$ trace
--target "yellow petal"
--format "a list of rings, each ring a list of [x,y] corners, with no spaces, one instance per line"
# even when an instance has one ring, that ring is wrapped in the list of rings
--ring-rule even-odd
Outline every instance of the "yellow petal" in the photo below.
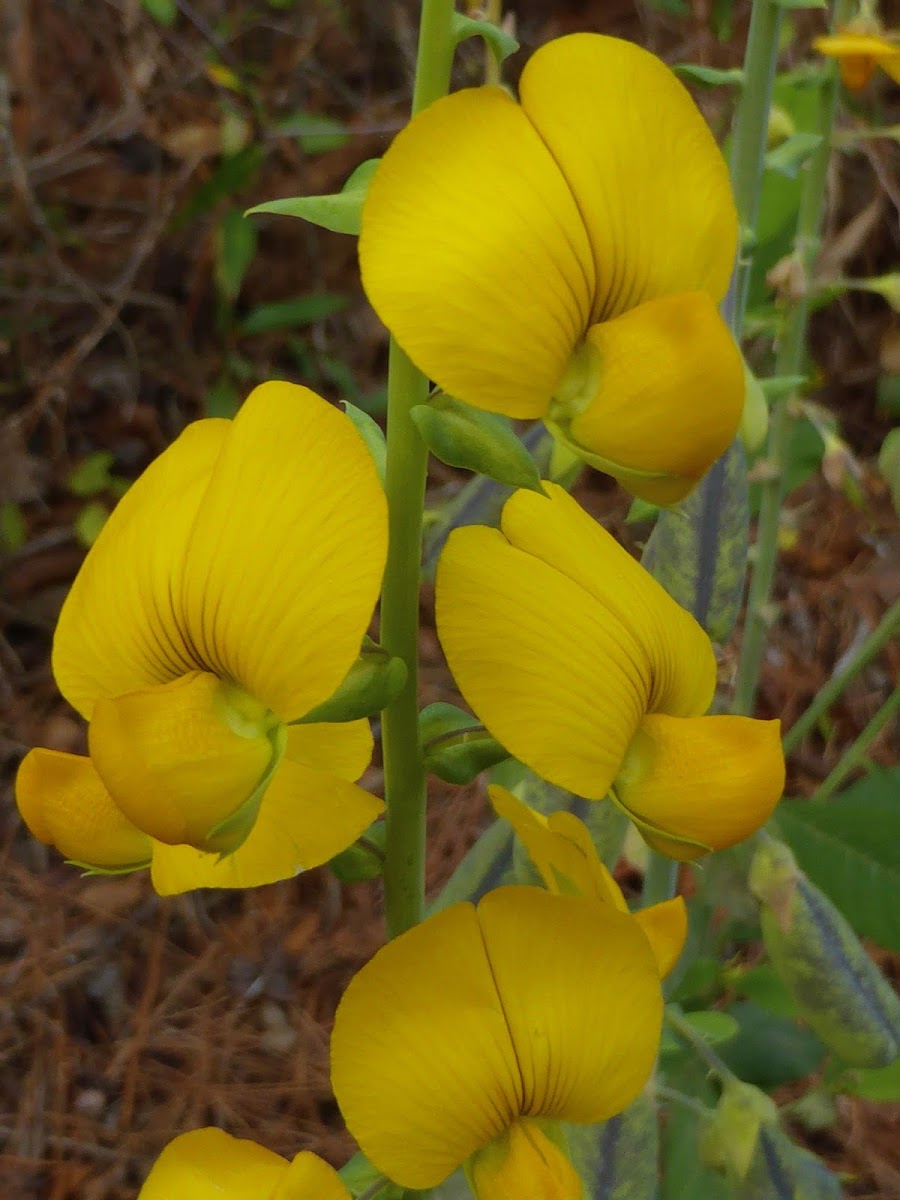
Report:
[[[308,389],[284,382],[271,382],[254,389],[235,419],[197,515],[184,568],[182,601],[187,628],[210,670],[237,683],[286,722],[295,719],[332,694],[356,659],[378,595],[386,552],[386,503],[371,455],[348,418]]]
[[[572,441],[602,459],[601,468],[616,476],[632,493],[657,503],[670,503],[686,495],[735,437],[743,410],[745,386],[743,361],[736,343],[709,296],[698,291],[655,299],[589,330],[584,352],[591,362],[579,378],[584,391],[551,410],[551,417]]]
[[[288,727],[285,758],[311,768],[330,772],[345,780],[356,781],[368,766],[372,756],[373,738],[369,721],[364,719],[343,723],[319,723]]]
[[[467,1177],[476,1200],[570,1200],[582,1200],[583,1184],[569,1159],[534,1121],[521,1120],[488,1146],[476,1154],[467,1169]]]
[[[133,825],[115,805],[88,757],[39,748],[30,751],[21,762],[16,779],[16,801],[21,815],[32,834],[40,841],[52,845],[67,858],[84,865],[115,871],[148,865],[151,855],[151,840]]]
[[[264,724],[264,710],[251,715],[249,727],[238,733],[236,721],[229,719],[229,693],[235,692],[211,674],[194,672],[168,684],[110,699],[97,700],[89,733],[91,759],[118,807],[138,828],[159,841],[214,849],[209,837],[215,828],[233,814],[250,798],[269,767],[275,751]]]
[[[415,364],[448,393],[479,408],[523,418],[541,416],[576,344],[589,323],[594,285],[593,261],[582,219],[559,169],[518,105],[497,87],[460,91],[429,106],[397,136],[376,172],[364,207],[359,248],[362,279],[369,301]]]
[[[563,488],[545,481],[543,486],[547,496],[523,489],[514,493],[503,509],[501,524],[503,534],[515,546],[552,567],[582,587],[625,627],[644,649],[653,668],[649,703],[650,709],[684,717],[703,714],[711,704],[716,682],[716,663],[710,640],[694,618],[677,604],[653,578],[595,519],[585,512]]]
[[[610,903],[619,911],[628,911],[621,891],[599,858],[588,829],[577,817],[567,812],[558,812],[546,817],[503,788],[493,785],[488,787],[488,795],[497,814],[510,822],[548,889],[554,893],[592,896]]]
[[[522,1114],[582,1123],[597,1123],[624,1109],[646,1083],[655,1060],[661,1031],[662,1001],[658,966],[645,935],[632,917],[597,899],[550,894],[538,888],[508,887],[489,892],[478,906],[478,918],[491,969],[515,1049],[523,1084]]]
[[[652,685],[652,669],[644,646],[579,585],[546,564],[510,545],[499,531],[476,526],[457,530],[450,535],[437,568],[436,605],[438,631],[450,669],[467,703],[504,747],[545,779],[589,799],[603,799],[645,710]]]
[[[209,1127],[184,1133],[169,1143],[155,1163],[138,1196],[138,1200],[268,1200],[284,1177],[289,1167],[287,1160],[254,1142],[233,1137],[220,1129]],[[315,1193],[310,1192],[310,1200],[314,1200]]]
[[[686,89],[659,59],[636,45],[611,37],[583,32],[548,42],[526,64],[520,83],[521,104],[567,179],[589,232],[596,264],[597,286],[592,321],[610,318],[648,300],[671,293],[700,290],[720,301],[727,287],[737,249],[737,219],[726,165],[713,137]]]
[[[855,34],[846,32],[814,38],[812,48],[825,56],[839,58],[846,56],[872,56],[900,54],[900,45],[886,37],[861,33]]]
[[[209,419],[191,424],[167,450],[150,465],[119,502],[87,556],[62,607],[53,643],[53,673],[62,695],[86,718],[90,720],[95,699],[118,695],[171,680],[204,665],[184,629],[174,582],[185,556],[190,530],[213,468],[231,425],[227,420]]]
[[[331,1082],[347,1127],[373,1165],[406,1188],[436,1187],[479,1148],[489,1143],[517,1118],[521,1099],[518,1068],[473,905],[459,904],[445,910],[387,944],[352,978],[337,1009],[331,1045]]]
[[[633,915],[649,941],[656,960],[661,978],[665,978],[675,965],[684,947],[688,931],[687,912],[682,896],[678,896],[670,900],[636,911]]]
[[[295,1156],[272,1195],[270,1200],[351,1200],[350,1194],[336,1171],[322,1159],[310,1152],[301,1152]]]
[[[733,716],[677,718],[653,714],[646,716],[630,748],[615,785],[616,797],[635,819],[661,832],[696,844],[682,847],[655,837],[639,825],[647,841],[672,858],[690,860],[700,856],[703,848],[726,849],[747,837],[765,823],[783,793],[785,767],[780,738],[780,722]]]
[[[249,888],[286,879],[325,862],[352,844],[383,810],[383,802],[352,783],[326,771],[313,769],[285,758],[264,793],[253,829],[239,848],[225,857],[212,853],[204,853],[189,846],[170,846],[160,842],[154,843],[151,877],[154,886],[161,895],[177,894],[202,887]]]

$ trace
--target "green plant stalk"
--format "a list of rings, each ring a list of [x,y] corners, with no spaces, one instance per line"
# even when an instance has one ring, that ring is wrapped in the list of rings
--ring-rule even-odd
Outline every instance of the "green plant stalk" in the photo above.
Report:
[[[691,1048],[715,1075],[722,1081],[735,1078],[734,1074],[709,1045],[699,1032],[677,1011],[671,1007],[666,1007],[664,1020]]]
[[[651,850],[642,886],[640,906],[644,908],[669,900],[675,895],[679,873],[679,863]]]
[[[900,688],[897,688],[866,725],[857,738],[842,756],[839,762],[816,791],[814,798],[818,800],[827,799],[835,793],[844,781],[855,769],[864,765],[870,745],[900,712]]]
[[[733,284],[730,323],[735,336],[739,339],[742,327],[755,242],[768,133],[768,121],[779,47],[782,7],[771,0],[754,0],[744,61],[744,81],[735,115],[730,160],[730,170],[740,229],[739,259]]]
[[[381,605],[380,643],[389,654],[403,659],[408,671],[405,686],[383,714],[383,741],[386,811],[386,836],[384,878],[387,933],[393,937],[421,921],[424,910],[425,815],[425,773],[418,726],[418,667],[419,585],[427,451],[410,417],[411,408],[427,400],[428,381],[391,338],[388,369],[386,489],[389,517],[389,545]],[[413,115],[447,93],[455,47],[451,31],[453,0],[422,0],[413,106]]]
[[[737,673],[733,711],[751,715],[755,705],[761,664],[769,622],[768,616],[776,563],[781,510],[786,493],[785,480],[791,421],[789,406],[791,396],[787,395],[775,401],[772,407],[766,453],[772,477],[763,483],[757,532],[756,553],[752,571],[744,633]],[[794,252],[802,285],[801,294],[787,311],[777,351],[774,372],[776,376],[799,375],[803,364],[809,310],[811,273],[820,247],[819,233],[825,202],[825,184],[831,149],[831,138],[838,92],[838,68],[832,64],[827,80],[820,89],[817,133],[822,139],[810,159],[801,195]]]
[[[875,658],[882,648],[900,629],[900,601],[896,601],[873,631],[869,634],[845,669],[831,678],[783,738],[784,753],[790,753],[815,726],[824,713],[829,709],[858,674]]]

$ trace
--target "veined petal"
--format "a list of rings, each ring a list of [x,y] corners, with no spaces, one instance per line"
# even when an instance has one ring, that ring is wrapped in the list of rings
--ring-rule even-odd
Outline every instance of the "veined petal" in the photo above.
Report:
[[[307,725],[291,726],[287,729],[285,759],[319,770],[326,771],[350,781],[358,780],[371,761],[373,746],[373,737],[369,721],[364,719],[343,723],[315,723]]]
[[[283,382],[269,382],[255,389],[239,411],[211,478],[193,528],[183,569],[181,598],[186,626],[209,671],[236,682],[285,721],[295,719],[332,694],[356,659],[376,601],[384,567],[387,534],[386,501],[370,454],[348,417],[306,388]]]
[[[593,258],[580,213],[557,166],[519,106],[499,87],[462,90],[427,107],[396,137],[375,174],[363,210],[359,252],[363,284],[372,306],[416,365],[448,393],[479,408],[523,418],[541,416],[575,346],[589,323],[594,287]]]
[[[501,532],[476,525],[452,532],[437,567],[436,610],[439,636],[451,670],[463,695],[479,718],[508,751],[550,782],[590,799],[603,799],[646,709],[652,685],[652,668],[645,647],[583,588],[547,564],[510,545]]]
[[[637,911],[633,915],[646,936],[656,959],[661,979],[665,978],[675,965],[684,947],[688,930],[687,912],[683,898],[679,896]]]
[[[492,973],[515,1049],[523,1086],[522,1114],[582,1123],[600,1122],[625,1108],[647,1082],[658,1050],[662,1017],[662,1001],[658,966],[645,935],[632,917],[595,898],[557,895],[533,887],[504,887],[488,893],[478,906],[478,918]]]
[[[627,908],[620,889],[599,858],[591,836],[583,822],[569,812],[556,812],[547,817],[532,808],[506,789],[492,784],[487,791],[496,814],[510,822],[549,891],[559,894],[592,896],[610,903],[619,911],[626,912]]]
[[[643,646],[653,669],[648,708],[680,716],[702,715],[711,704],[716,682],[716,665],[711,643],[702,628],[596,520],[590,516],[561,486],[544,481],[545,496],[524,489],[516,491],[503,508],[500,528],[510,543],[571,579],[598,601]]]
[[[521,76],[521,106],[556,160],[577,202],[591,240],[597,279],[592,321],[608,319],[646,301],[670,293],[701,290],[719,302],[727,287],[736,254],[738,225],[726,164],[710,131],[686,89],[658,58],[631,42],[590,33],[580,33],[552,40],[532,55]]]
[[[194,672],[170,683],[97,702],[89,731],[91,759],[119,809],[139,828],[156,840],[213,849],[208,839],[214,828],[234,814],[252,795],[272,762],[274,749],[262,720],[264,712],[250,713],[249,728],[240,734],[228,717],[227,693],[236,691],[209,673]]]
[[[745,388],[744,365],[739,349],[709,296],[698,291],[651,300],[588,331],[585,355],[593,356],[587,393],[551,415],[571,440],[601,458],[632,493],[657,502],[670,503],[685,496],[734,439],[743,411]]]
[[[442,911],[386,945],[351,980],[338,1006],[331,1043],[331,1082],[346,1125],[374,1166],[404,1187],[425,1189],[437,1185],[481,1147],[489,1143],[515,1120],[521,1105],[521,1085],[515,1055],[485,949],[478,917],[472,904],[459,904]],[[528,954],[536,962],[533,944]]]
[[[118,503],[84,561],[62,607],[53,642],[53,673],[61,693],[83,717],[90,720],[95,701],[169,681],[205,665],[184,630],[173,581],[184,559],[191,527],[230,426],[227,420],[209,419],[192,423],[168,449],[149,466]]]
[[[672,858],[691,860],[703,854],[703,847],[719,850],[730,847],[760,828],[772,813],[783,792],[785,768],[778,720],[766,721],[730,715],[685,718],[651,714],[644,718],[614,786],[619,801],[635,818],[647,842]],[[666,834],[695,843],[694,849],[664,840]],[[656,839],[640,822],[660,831],[664,839]]]
[[[217,1128],[209,1127],[186,1132],[169,1143],[155,1163],[138,1196],[140,1200],[269,1200],[290,1167],[287,1160],[250,1140],[236,1138]],[[316,1200],[315,1193],[310,1191],[308,1200]]]
[[[31,833],[41,842],[52,845],[67,858],[86,866],[115,871],[145,866],[150,862],[152,844],[149,838],[132,824],[116,806],[88,757],[40,748],[30,750],[20,765],[16,779],[16,801],[21,815]]]
[[[154,843],[150,879],[160,895],[176,894],[202,887],[249,888],[286,879],[325,862],[350,845],[383,811],[383,801],[331,772],[311,768],[286,758],[282,761],[263,796],[253,829],[239,848],[227,856],[202,852],[190,846],[170,846],[160,842]]]
[[[546,1135],[537,1122],[525,1119],[515,1122],[509,1130],[474,1156],[467,1169],[467,1177],[476,1200],[570,1200],[583,1200],[583,1184],[571,1162],[559,1147]]]

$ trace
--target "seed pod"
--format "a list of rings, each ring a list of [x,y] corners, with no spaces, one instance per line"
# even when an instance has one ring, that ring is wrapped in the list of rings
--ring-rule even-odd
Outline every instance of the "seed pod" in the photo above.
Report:
[[[769,957],[792,995],[802,1015],[823,1040],[847,1064],[857,1067],[885,1067],[900,1054],[900,1001],[860,943],[850,925],[832,903],[801,871],[789,849],[773,839],[767,839],[755,853],[749,877],[750,889],[760,902],[762,931]]]
[[[600,1125],[567,1127],[570,1155],[585,1184],[585,1195],[594,1200],[655,1200],[657,1194],[659,1133],[656,1103],[644,1092],[623,1112]]]

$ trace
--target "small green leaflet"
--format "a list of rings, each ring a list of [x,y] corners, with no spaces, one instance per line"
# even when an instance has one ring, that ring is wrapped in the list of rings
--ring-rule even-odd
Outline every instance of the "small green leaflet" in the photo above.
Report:
[[[360,165],[347,180],[341,192],[328,195],[301,197],[292,197],[265,202],[246,210],[244,215],[269,214],[298,217],[329,231],[359,236],[362,210],[371,180],[380,160],[370,159]]]

